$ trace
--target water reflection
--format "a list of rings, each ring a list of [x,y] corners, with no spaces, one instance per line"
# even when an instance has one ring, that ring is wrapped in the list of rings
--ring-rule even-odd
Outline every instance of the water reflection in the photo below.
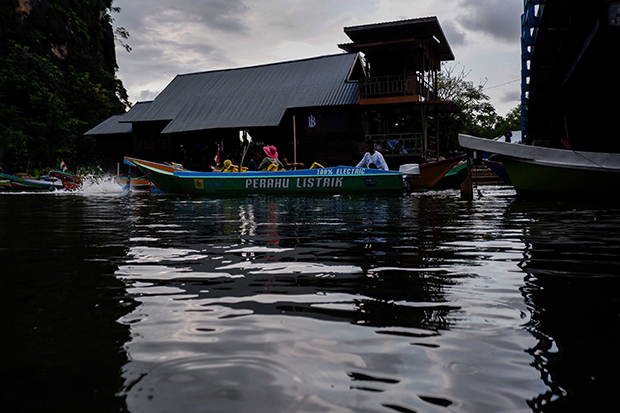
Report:
[[[214,200],[189,197],[107,194],[20,195],[0,196],[1,227],[0,255],[5,283],[1,293],[8,359],[1,370],[11,380],[9,410],[50,410],[59,409],[144,412],[173,411],[340,411],[373,412],[497,411],[544,412],[598,409],[611,399],[614,390],[619,306],[617,301],[620,216],[614,205],[520,202],[502,190],[489,190],[472,202],[461,201],[458,192],[447,191],[400,197],[255,197]]]
[[[3,284],[0,293],[2,308],[2,343],[3,411],[123,411],[126,407],[125,400],[116,396],[123,383],[119,373],[128,360],[122,346],[130,337],[129,326],[117,323],[118,318],[132,311],[135,303],[126,295],[125,284],[112,275],[118,270],[117,262],[126,255],[125,224],[116,214],[125,206],[121,198],[89,199],[79,196],[58,196],[54,194],[0,194],[0,259]]]
[[[620,368],[616,352],[619,342],[617,333],[620,329],[620,301],[616,298],[620,287],[620,216],[616,205],[600,203],[596,205],[583,202],[561,204],[549,202],[545,203],[520,203],[515,209],[531,222],[524,234],[527,249],[521,266],[527,273],[523,294],[532,310],[532,319],[527,328],[540,342],[528,351],[534,359],[535,365],[550,390],[531,401],[532,411],[604,411],[615,401],[616,373]]]
[[[474,324],[481,319],[511,319],[513,310],[501,312],[495,306],[471,311],[476,294],[472,289],[468,298],[455,297],[455,288],[475,277],[466,267],[503,250],[515,257],[512,241],[499,242],[489,250],[481,250],[477,240],[504,225],[502,214],[491,211],[482,218],[465,203],[455,202],[456,197],[420,196],[410,197],[320,197],[288,198],[266,197],[233,198],[216,201],[187,198],[147,200],[137,209],[132,239],[137,240],[117,273],[141,305],[120,321],[131,325],[133,339],[126,347],[133,360],[125,366],[126,394],[131,412],[149,411],[154,405],[196,412],[207,403],[210,411],[241,411],[251,405],[253,411],[426,411],[458,404],[475,406],[480,401],[463,401],[467,386],[455,377],[475,377],[485,371],[487,352],[471,357],[478,344],[468,344],[470,336],[450,331],[470,317]],[[480,399],[501,407],[509,397],[525,400],[521,390],[507,391],[509,395],[489,396],[495,390],[480,391]],[[517,371],[529,369],[527,357],[505,354],[518,365]],[[498,346],[507,346],[503,337],[495,339]],[[510,293],[519,298],[517,287]]]

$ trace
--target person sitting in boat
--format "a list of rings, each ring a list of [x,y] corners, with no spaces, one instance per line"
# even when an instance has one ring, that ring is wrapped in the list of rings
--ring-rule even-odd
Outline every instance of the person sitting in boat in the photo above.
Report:
[[[259,171],[270,171],[285,170],[284,166],[280,160],[278,159],[278,155],[276,147],[272,145],[271,146],[267,146],[263,147],[263,150],[267,156],[266,156],[258,167]]]
[[[364,145],[365,145],[365,153],[363,159],[358,163],[357,167],[363,167],[375,169],[387,170],[389,169],[385,160],[382,154],[374,149],[374,142],[371,140],[367,140]]]
[[[252,157],[248,163],[247,168],[251,171],[256,171],[260,170],[258,168],[261,162],[263,157],[261,153],[258,151],[254,151]]]
[[[288,162],[287,157],[283,157],[282,159],[282,163],[284,164],[286,170],[291,170],[298,167],[301,168],[302,168],[306,165],[305,164],[296,162],[290,163]]]
[[[238,166],[233,164],[232,161],[227,159],[227,160],[224,161],[224,166],[222,170],[222,172],[239,172],[239,168]]]

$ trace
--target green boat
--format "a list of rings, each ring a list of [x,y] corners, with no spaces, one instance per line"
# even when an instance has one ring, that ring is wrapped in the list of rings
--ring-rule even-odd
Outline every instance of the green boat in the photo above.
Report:
[[[124,163],[138,168],[158,189],[166,193],[207,195],[248,194],[331,194],[354,193],[397,193],[403,191],[403,176],[401,172],[343,166],[302,170],[267,172],[238,172],[234,173],[212,172],[202,172],[183,170],[167,165],[126,157]]]
[[[530,196],[590,196],[612,197],[620,188],[620,153],[589,152],[565,149],[559,149],[507,143],[459,134],[459,142],[462,147],[474,150],[496,154],[504,166],[509,178],[518,194]]]
[[[55,179],[54,180],[32,179],[20,177],[0,172],[0,189],[3,189],[17,191],[46,191],[62,189],[63,187],[60,181]]]

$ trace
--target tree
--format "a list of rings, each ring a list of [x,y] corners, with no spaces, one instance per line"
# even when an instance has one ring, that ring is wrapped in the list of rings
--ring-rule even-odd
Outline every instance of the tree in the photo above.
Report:
[[[96,162],[94,142],[82,134],[112,115],[124,113],[127,103],[127,93],[121,82],[115,75],[117,68],[114,46],[115,39],[109,16],[112,0],[44,0],[21,7],[9,6],[0,10],[0,132],[0,167],[11,173],[57,166],[60,158],[75,167]]]
[[[520,126],[513,117],[506,119],[498,115],[489,98],[484,92],[486,80],[476,85],[472,81],[468,81],[467,76],[471,73],[462,68],[458,71],[457,64],[445,64],[438,76],[438,95],[440,99],[454,102],[462,110],[457,114],[442,115],[439,134],[441,142],[445,142],[446,147],[441,149],[446,152],[459,149],[457,134],[463,133],[486,138],[494,138],[502,134],[506,126],[515,127]],[[519,108],[512,110],[512,114]]]

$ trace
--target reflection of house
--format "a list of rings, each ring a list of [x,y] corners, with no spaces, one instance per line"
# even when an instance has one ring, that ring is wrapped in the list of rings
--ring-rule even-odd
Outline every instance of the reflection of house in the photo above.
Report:
[[[424,155],[436,148],[429,144],[428,119],[438,113],[459,110],[449,102],[438,102],[436,94],[436,76],[441,61],[454,59],[436,17],[346,28],[345,32],[354,42],[339,46],[348,53],[250,67],[179,75],[152,101],[138,103],[121,118],[110,119],[85,134],[97,136],[102,146],[109,146],[105,136],[114,136],[116,126],[106,135],[106,128],[114,122],[131,126],[131,144],[107,162],[113,165],[126,154],[151,160],[183,162],[189,167],[200,169],[211,161],[216,143],[223,149],[222,156],[229,157],[239,148],[239,131],[248,130],[255,144],[276,144],[280,154],[308,164],[316,161],[325,165],[354,164],[362,157],[364,139],[374,137],[394,168],[403,159],[403,152],[416,156]],[[179,151],[181,144],[189,151],[186,158]]]

